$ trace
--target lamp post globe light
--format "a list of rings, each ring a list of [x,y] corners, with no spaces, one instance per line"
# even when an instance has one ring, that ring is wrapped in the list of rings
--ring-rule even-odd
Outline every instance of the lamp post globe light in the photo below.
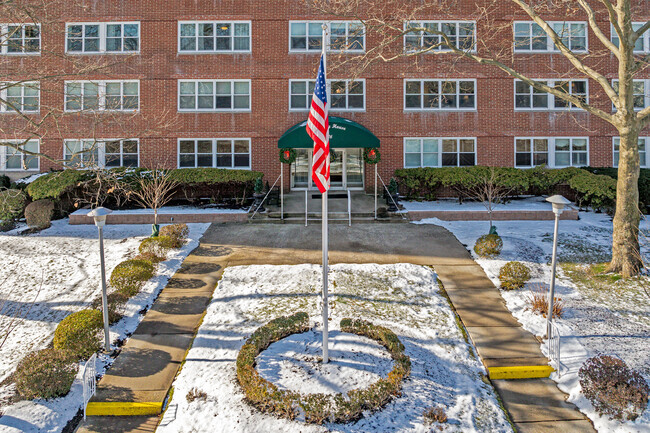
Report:
[[[545,199],[552,204],[553,213],[555,214],[554,235],[552,257],[552,272],[551,279],[548,302],[547,327],[547,338],[550,338],[551,334],[551,326],[553,314],[553,310],[556,269],[556,264],[559,218],[565,207],[572,202],[560,195],[555,195]]]
[[[106,279],[104,253],[103,238],[103,229],[106,223],[107,216],[113,212],[111,210],[103,207],[99,207],[87,213],[87,216],[93,217],[95,224],[98,228],[99,236],[100,263],[101,273],[102,297],[102,307],[104,327],[104,349],[106,353],[110,352],[110,347],[109,324],[107,298]]]

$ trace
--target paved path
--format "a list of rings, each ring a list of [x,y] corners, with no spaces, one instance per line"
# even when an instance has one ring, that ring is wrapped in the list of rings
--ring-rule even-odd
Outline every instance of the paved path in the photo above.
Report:
[[[99,386],[96,401],[130,401],[143,402],[162,401],[174,378],[213,290],[225,267],[239,265],[321,263],[320,226],[220,224],[213,224],[201,240],[200,247],[192,253],[164,291]],[[450,232],[438,226],[405,224],[358,224],[351,227],[340,225],[330,226],[330,263],[410,263],[433,266],[488,371],[492,372],[504,367],[520,366],[546,368],[549,362],[540,351],[539,342],[512,317],[498,291],[462,245]],[[590,422],[571,404],[565,402],[565,396],[550,379],[492,380],[519,431],[528,433],[554,431],[594,432]],[[102,417],[93,417],[81,431],[151,431],[151,419],[143,418],[136,427],[117,428],[115,423]]]

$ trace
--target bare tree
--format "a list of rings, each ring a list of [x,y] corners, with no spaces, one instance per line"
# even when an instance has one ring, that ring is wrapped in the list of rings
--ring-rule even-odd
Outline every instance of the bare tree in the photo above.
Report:
[[[635,16],[648,16],[647,1],[617,0],[485,0],[476,3],[468,2],[462,6],[475,5],[474,11],[463,10],[464,14],[469,15],[480,25],[478,37],[464,38],[461,44],[455,35],[447,34],[443,28],[429,27],[418,24],[423,17],[447,16],[460,6],[456,0],[426,0],[415,2],[400,0],[302,0],[308,5],[322,12],[363,22],[369,37],[377,41],[360,56],[347,56],[341,64],[354,64],[358,73],[379,62],[389,62],[411,57],[416,64],[424,53],[440,56],[450,56],[457,61],[466,60],[497,69],[521,81],[539,92],[547,93],[611,124],[620,134],[616,212],[614,219],[612,254],[609,270],[627,277],[637,274],[642,266],[639,257],[639,225],[640,213],[638,205],[639,151],[638,139],[640,132],[650,124],[650,106],[635,111],[634,77],[647,68],[650,56],[635,53],[635,44],[650,28],[650,21],[635,25]],[[613,113],[568,92],[566,84],[551,86],[519,69],[513,55],[514,38],[512,33],[514,16],[523,16],[537,25],[568,63],[563,73],[578,73],[597,83],[599,90],[615,108]],[[588,54],[571,48],[564,30],[558,33],[550,21],[544,18],[552,16],[586,21],[597,42],[590,45]],[[407,35],[432,37],[426,45],[404,47],[404,40]],[[607,69],[611,67],[613,61],[617,67],[617,84],[608,76]],[[611,27],[614,38],[608,37]],[[503,12],[509,6],[513,11]]]
[[[172,171],[161,167],[157,167],[141,173],[134,184],[130,186],[127,196],[131,198],[145,208],[152,209],[154,213],[154,226],[158,226],[158,211],[172,199],[174,191],[178,183],[171,177]]]

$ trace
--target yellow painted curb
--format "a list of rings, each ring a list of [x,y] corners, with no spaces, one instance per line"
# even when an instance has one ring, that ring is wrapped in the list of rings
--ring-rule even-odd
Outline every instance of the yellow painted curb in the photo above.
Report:
[[[162,411],[162,402],[145,402],[141,403],[129,402],[89,402],[86,408],[86,414],[89,416],[127,416],[150,415],[159,415]]]
[[[540,378],[548,378],[552,372],[555,371],[551,366],[545,365],[547,366],[522,366],[500,367],[494,367],[488,368],[489,378],[492,379],[517,379]]]

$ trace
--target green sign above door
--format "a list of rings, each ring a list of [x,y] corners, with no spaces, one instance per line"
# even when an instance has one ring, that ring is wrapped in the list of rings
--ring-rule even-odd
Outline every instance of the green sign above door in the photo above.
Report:
[[[342,118],[330,116],[329,120],[330,124],[330,147],[335,148],[376,148],[380,147],[380,141],[373,133],[363,126],[353,121]],[[307,121],[304,121],[287,130],[279,140],[278,145],[279,148],[313,148],[313,141],[307,133],[306,128]]]

